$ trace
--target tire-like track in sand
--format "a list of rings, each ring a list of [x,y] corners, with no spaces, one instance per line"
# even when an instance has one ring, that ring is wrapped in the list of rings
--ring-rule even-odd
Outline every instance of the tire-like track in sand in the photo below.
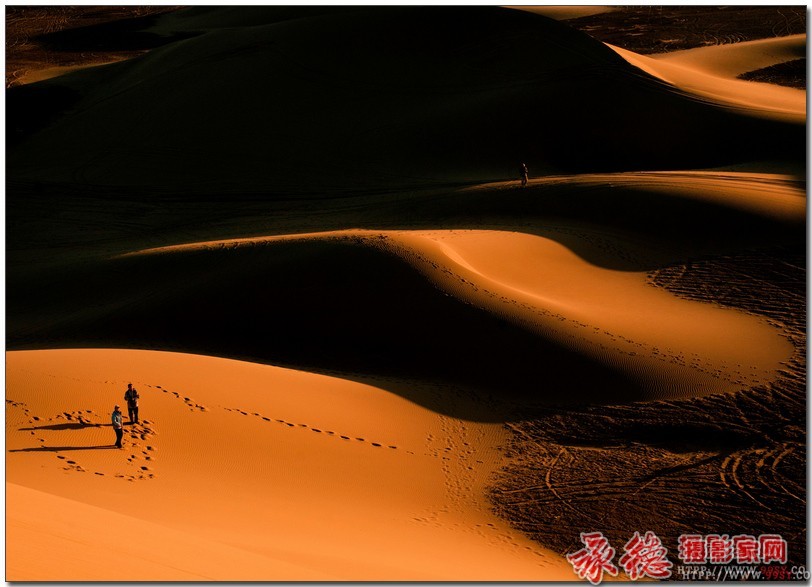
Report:
[[[666,267],[650,274],[651,283],[680,296],[739,309],[765,318],[784,333],[797,349],[774,382],[741,392],[685,400],[572,410],[548,410],[531,419],[508,425],[514,433],[510,465],[504,469],[490,495],[496,510],[539,542],[565,555],[580,548],[579,532],[602,531],[613,544],[623,545],[635,532],[655,531],[676,561],[678,535],[685,533],[705,534],[780,533],[789,543],[789,564],[804,564],[806,548],[803,515],[806,507],[805,392],[805,261],[803,252],[775,250],[720,257]]]

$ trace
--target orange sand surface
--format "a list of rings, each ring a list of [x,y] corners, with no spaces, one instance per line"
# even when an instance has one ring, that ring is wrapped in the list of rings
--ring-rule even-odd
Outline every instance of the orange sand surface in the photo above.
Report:
[[[124,574],[131,580],[295,580],[526,580],[573,578],[570,567],[494,517],[481,494],[484,482],[501,460],[497,447],[506,432],[498,425],[466,422],[438,415],[375,387],[319,375],[216,358],[164,352],[108,350],[7,352],[7,580],[115,580]],[[141,395],[141,425],[125,426],[125,449],[116,450],[108,416],[131,380]],[[48,556],[48,566],[36,563]]]
[[[288,241],[338,242],[352,237],[366,246],[388,250],[415,266],[444,292],[536,331],[646,383],[653,399],[699,396],[722,391],[730,391],[770,381],[792,353],[793,346],[763,319],[734,310],[678,298],[647,283],[646,272],[619,271],[593,265],[552,239],[520,233],[497,231],[354,231],[210,242],[151,250],[146,253],[167,255],[193,250],[215,250],[229,246],[236,261],[241,251]]]
[[[669,399],[734,391],[771,381],[793,351],[792,344],[763,319],[734,310],[680,298],[648,284],[646,271],[615,268],[623,256],[623,247],[645,249],[629,235],[618,235],[571,224],[562,227],[552,224],[534,234],[501,230],[351,230],[194,243],[152,249],[131,254],[136,257],[167,256],[180,267],[189,260],[182,253],[224,251],[235,264],[248,252],[260,250],[272,255],[275,245],[285,242],[318,242],[330,247],[346,242],[385,251],[419,270],[433,284],[448,295],[511,322],[627,375],[649,391],[644,399]],[[803,193],[780,176],[726,172],[673,172],[593,175],[538,180],[535,184],[568,180],[586,193],[611,184],[615,188],[645,191],[654,203],[672,198],[744,212],[765,220],[802,223],[807,203]],[[681,234],[673,250],[667,239],[660,238],[660,256],[677,260],[684,250]],[[469,189],[472,195],[484,190],[499,198],[500,184]],[[704,230],[700,223],[687,227],[699,241]],[[277,275],[280,280],[295,281],[296,275]],[[629,398],[601,397],[602,402]],[[504,201],[512,197],[509,190],[500,196]],[[562,398],[555,396],[546,399],[554,403]]]
[[[631,64],[698,99],[748,113],[753,116],[803,124],[806,119],[806,94],[805,90],[736,79],[738,74],[798,58],[805,53],[805,34],[795,36],[692,49],[658,56],[644,56],[621,48],[608,45]]]
[[[797,59],[804,58],[806,54],[806,35],[801,34],[729,44],[710,46],[671,52],[663,54],[651,55],[651,58],[665,62],[696,68],[705,72],[733,78],[740,74]]]
[[[573,578],[566,560],[530,541],[493,514],[484,494],[491,475],[502,467],[508,431],[499,422],[473,423],[404,399],[449,392],[460,402],[474,401],[470,390],[442,391],[430,386],[416,394],[389,392],[423,383],[366,377],[366,383],[265,365],[180,353],[113,349],[16,351],[7,353],[7,577],[11,580],[113,580],[125,575],[130,579],[371,580],[545,580]],[[766,319],[728,308],[679,298],[647,283],[646,270],[623,267],[624,250],[647,250],[636,234],[617,232],[572,219],[563,225],[552,221],[529,232],[491,229],[349,230],[207,241],[131,252],[123,257],[146,265],[162,260],[167,281],[154,283],[155,288],[170,288],[185,265],[211,265],[211,254],[227,266],[273,258],[275,247],[314,242],[341,255],[361,246],[382,253],[386,263],[411,267],[442,294],[501,318],[636,381],[646,395],[637,400],[685,398],[740,390],[772,381],[794,347]],[[540,179],[521,191],[500,183],[467,188],[456,196],[493,198],[504,203],[551,183],[571,183],[584,197],[612,187],[618,204],[638,189],[663,206],[670,199],[747,214],[761,222],[802,222],[806,201],[802,192],[783,176],[722,172],[672,172],[589,175]],[[598,379],[591,389],[550,387],[541,378],[518,395],[511,388],[494,401],[513,401],[515,406],[565,402],[623,402],[630,398],[607,395]],[[128,380],[141,391],[143,423],[126,429],[125,450],[114,450],[109,418],[113,403],[120,403]],[[682,238],[673,244],[663,232],[656,254],[663,264],[680,257]],[[137,545],[135,566],[126,569],[116,531]],[[566,377],[575,364],[539,364],[539,373]],[[275,278],[279,284],[297,284],[297,269],[280,268]],[[701,245],[706,227],[699,222],[685,227]],[[260,308],[249,305],[244,310],[259,317]],[[447,396],[432,403],[450,405]],[[47,552],[49,565],[37,564]]]
[[[117,62],[118,61],[106,61],[106,62],[77,65],[55,66],[38,69],[26,70],[19,77],[15,78],[15,83],[22,85],[33,83],[54,78],[72,72]]]
[[[481,10],[458,37],[459,49],[435,51],[426,40],[444,37],[457,16],[439,8],[434,21],[408,9],[264,20],[250,10],[197,8],[163,16],[153,33],[201,32],[131,60],[74,72],[31,86],[72,96],[45,126],[21,125],[8,162],[14,193],[11,335],[20,349],[86,348],[7,351],[6,399],[7,581],[221,580],[526,581],[574,580],[571,565],[497,517],[485,495],[505,463],[511,425],[540,407],[680,400],[771,385],[795,351],[775,321],[715,303],[685,299],[651,285],[649,272],[699,259],[794,242],[806,224],[806,199],[797,156],[807,113],[803,90],[735,79],[740,73],[795,59],[805,51],[805,37],[797,36],[648,56],[606,45],[527,10],[562,19],[603,11],[604,7],[557,7]],[[125,426],[124,450],[114,449],[110,413],[131,381],[141,393],[141,423]],[[532,180],[524,190],[508,179],[524,144]],[[424,38],[403,22],[428,27]]]

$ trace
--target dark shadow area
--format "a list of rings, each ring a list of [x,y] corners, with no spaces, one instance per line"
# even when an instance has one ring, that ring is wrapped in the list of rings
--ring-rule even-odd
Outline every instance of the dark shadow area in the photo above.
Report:
[[[74,423],[65,423],[22,428],[18,430],[23,431],[50,430],[62,431],[60,430],[78,430],[88,428],[108,426],[112,426],[112,424],[88,423],[84,424],[78,422]]]
[[[606,172],[627,170],[705,168],[768,158],[801,158],[806,142],[805,125],[758,119],[689,97],[631,65],[602,43],[563,24],[529,13],[492,7],[359,7],[322,16],[287,20],[282,27],[276,24],[227,28],[155,51],[137,60],[71,74],[50,82],[82,93],[82,115],[62,117],[9,151],[9,178],[193,193],[202,191],[341,194],[348,190],[485,181],[507,175],[524,159],[533,174]],[[203,92],[196,90],[201,78],[214,80]],[[244,70],[262,69],[263,76],[245,76]],[[9,121],[18,117],[14,108],[8,108]]]
[[[358,6],[338,6],[270,5],[260,6],[238,5],[236,6],[197,6],[183,7],[169,15],[160,17],[160,27],[175,33],[198,33],[208,30],[253,26],[262,26],[286,22],[294,20],[327,16],[358,9]]]
[[[750,430],[738,427],[715,428],[708,423],[698,422],[677,423],[668,421],[645,422],[634,419],[634,426],[619,427],[617,420],[604,419],[590,420],[590,430],[588,434],[573,434],[571,430],[565,432],[553,425],[548,436],[556,442],[575,447],[589,447],[606,449],[627,447],[633,444],[641,444],[665,449],[675,453],[687,453],[709,451],[733,451],[764,446],[766,442],[763,430]]]
[[[57,52],[105,52],[144,50],[153,49],[194,35],[190,34],[160,35],[146,31],[162,17],[159,13],[144,16],[118,19],[98,24],[76,27],[36,36],[33,40],[46,50]]]
[[[666,52],[729,43],[806,33],[806,8],[802,6],[618,6],[611,12],[567,20],[567,24],[600,40],[633,51],[645,54]]]
[[[20,449],[11,449],[7,452],[51,452],[74,451],[108,449],[119,449],[113,444],[108,445],[86,446],[71,446],[49,447],[40,447]]]
[[[58,118],[72,109],[81,97],[79,92],[62,86],[45,84],[32,84],[10,88],[6,90],[6,149],[12,149],[40,130],[48,126]]]
[[[804,219],[782,219],[710,201],[663,193],[645,183],[661,181],[655,175],[636,184],[609,174],[593,182],[580,183],[576,177],[559,176],[525,188],[499,186],[463,191],[448,188],[350,193],[339,196],[268,194],[186,196],[178,194],[85,186],[9,183],[7,191],[8,276],[11,296],[26,299],[79,270],[113,254],[171,244],[262,235],[290,234],[361,228],[387,230],[446,229],[514,230],[556,240],[595,266],[628,271],[652,270],[674,260],[674,250],[681,250],[685,259],[736,251],[754,246],[781,244],[804,246]],[[785,185],[803,189],[804,183],[787,181]]]
[[[807,60],[805,58],[794,60],[745,73],[738,76],[739,78],[744,80],[775,84],[800,89],[806,89],[807,81]]]
[[[233,251],[226,249],[120,259],[109,264],[103,272],[79,273],[47,291],[35,307],[52,309],[52,320],[40,312],[38,320],[49,324],[41,328],[24,319],[10,321],[8,340],[9,349],[85,347],[145,348],[191,352],[322,371],[384,377],[459,387],[489,396],[502,407],[485,416],[480,407],[461,403],[453,408],[457,418],[499,420],[510,406],[614,401],[625,402],[646,397],[640,382],[633,381],[621,372],[564,347],[545,334],[469,305],[434,288],[422,275],[398,258],[349,240],[338,242],[285,242]],[[406,397],[443,414],[452,409],[442,395],[424,392],[419,385],[397,387]],[[108,283],[128,284],[111,290]]]
[[[58,260],[60,254],[149,244],[148,238],[168,242],[224,237],[360,227],[513,230],[555,239],[597,266],[623,270],[657,270],[680,249],[685,257],[780,244],[804,256],[804,220],[782,220],[713,203],[647,191],[613,182],[611,176],[593,186],[552,181],[525,189],[489,188],[466,191],[419,191],[317,200],[245,198],[239,205],[228,198],[200,198],[191,210],[186,199],[157,194],[142,198],[123,192],[107,201],[102,193],[60,199],[66,192],[11,190],[8,233],[29,252],[60,244],[50,257],[58,266],[44,271],[9,249],[7,341],[10,349],[84,347],[141,348],[190,352],[288,366],[376,384],[375,377],[388,378],[385,387],[437,411],[471,419],[503,420],[514,405],[634,401],[646,398],[641,383],[559,345],[549,336],[466,304],[438,290],[403,261],[350,238],[336,242],[292,241],[234,249],[226,248],[73,263]],[[487,410],[474,401],[449,404],[457,386],[495,399]],[[784,261],[765,257],[751,278],[780,269]],[[313,205],[325,212],[313,218]]]
[[[49,35],[70,29],[82,29],[86,31],[94,25],[140,17],[175,10],[173,6],[36,6],[8,6],[6,12],[6,88],[19,85],[32,73],[56,67],[86,66],[133,57],[143,52],[140,48],[125,51],[102,47],[92,50],[72,50],[68,47],[49,44],[47,40]]]

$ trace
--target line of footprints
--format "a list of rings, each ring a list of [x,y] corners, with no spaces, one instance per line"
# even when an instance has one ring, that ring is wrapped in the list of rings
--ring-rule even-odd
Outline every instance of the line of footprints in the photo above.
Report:
[[[154,386],[148,385],[146,386],[156,388],[160,390],[164,393],[173,395],[175,398],[180,399],[193,411],[200,411],[205,412],[209,410],[206,407],[197,403],[189,397],[182,397],[179,393],[170,391],[166,389],[159,385]]]
[[[35,425],[62,420],[75,423],[81,426],[100,426],[94,421],[104,419],[101,415],[89,410],[80,410],[58,414],[55,418],[42,419],[37,416],[32,416],[25,404],[6,399],[7,407],[21,408],[31,424]],[[351,436],[317,428],[304,424],[296,424],[280,419],[273,419],[255,412],[249,413],[241,409],[224,407],[226,411],[238,413],[244,416],[254,416],[266,422],[307,430],[344,441],[368,443],[375,448],[385,448],[397,450],[398,446],[368,441],[364,438]],[[133,452],[125,459],[129,464],[137,468],[134,474],[116,473],[114,477],[130,481],[153,479],[155,477],[148,464],[139,465],[139,460],[152,461],[155,453],[155,447],[147,444],[140,451],[140,455]],[[157,433],[149,419],[125,428],[132,441],[147,441]],[[208,408],[197,403],[191,398],[166,389],[159,385],[147,387],[155,388],[184,402],[191,411],[208,412]],[[89,472],[81,464],[61,454],[56,454],[56,458],[61,460],[66,465],[62,470],[81,472]],[[106,476],[101,472],[93,472],[99,476]],[[44,448],[44,439],[39,438],[42,443]],[[31,431],[32,436],[36,433]]]
[[[235,408],[227,408],[226,406],[225,411],[236,412],[245,416],[251,416],[260,418],[266,422],[281,424],[293,428],[300,428],[307,429],[316,433],[320,433],[345,441],[368,442],[365,438],[357,437],[353,437],[346,435],[339,434],[333,431],[328,430],[324,430],[310,426],[306,424],[296,424],[280,419],[274,419],[267,417],[255,412],[250,414],[243,410]],[[377,448],[383,448],[385,444],[377,442],[369,442],[370,445]],[[394,445],[386,445],[386,448],[397,450],[399,448]]]
[[[233,408],[223,407],[226,411],[238,413],[245,416],[251,416],[260,418],[264,421],[278,423],[292,428],[296,427],[308,429],[317,433],[323,433],[327,436],[332,436],[339,439],[347,441],[368,442],[363,438],[339,434],[333,431],[326,430],[324,431],[318,428],[312,427],[306,424],[296,424],[280,419],[274,419],[267,417],[255,412],[250,413],[238,408]],[[165,393],[173,395],[175,398],[180,399],[192,410],[207,412],[208,408],[195,402],[192,398],[168,390],[158,385],[154,386],[146,386],[156,388]],[[383,448],[385,445],[379,442],[370,442],[370,445],[377,448]],[[387,448],[396,450],[399,448],[394,445],[386,445]]]
[[[159,389],[164,393],[170,394],[177,398],[182,400],[190,409],[204,412],[208,411],[208,408],[195,402],[192,398],[184,396],[176,392],[169,391],[161,386],[147,386]],[[227,411],[239,413],[245,416],[251,416],[260,418],[264,421],[269,422],[273,422],[285,425],[289,427],[297,427],[297,425],[281,419],[272,419],[255,412],[250,414],[242,409],[223,407]],[[298,427],[305,428],[317,433],[323,433],[328,436],[333,436],[340,439],[348,441],[352,440],[360,442],[367,442],[366,439],[359,437],[352,437],[345,435],[338,434],[333,431],[322,431],[321,429],[312,427],[306,424],[298,424]],[[370,442],[371,446],[378,448],[384,447],[383,443],[375,442]],[[388,445],[387,448],[396,450],[398,447],[394,445]]]
[[[41,449],[48,450],[41,430],[71,428],[98,427],[103,426],[99,422],[104,420],[105,416],[88,409],[60,413],[48,418],[32,415],[26,404],[6,399],[6,405],[7,411],[11,408],[21,409],[31,427],[22,430],[29,430],[31,435],[37,437]],[[146,445],[140,455],[130,454],[126,461],[137,468],[134,474],[115,473],[115,477],[130,481],[151,479],[155,477],[148,464],[139,465],[138,460],[152,461],[155,448],[150,445]],[[131,426],[126,429],[131,439],[147,441],[157,433],[148,419]],[[60,453],[60,449],[54,447],[55,456],[65,465],[61,468],[66,471],[85,472],[90,472],[75,460]],[[106,473],[95,471],[95,475],[105,477]]]

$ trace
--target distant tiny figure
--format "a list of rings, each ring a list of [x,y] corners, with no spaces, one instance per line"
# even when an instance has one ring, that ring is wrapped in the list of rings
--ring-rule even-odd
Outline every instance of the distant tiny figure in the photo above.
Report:
[[[135,388],[129,382],[127,391],[125,393],[124,398],[127,403],[129,416],[131,423],[138,423],[138,400],[140,396]]]
[[[523,161],[519,166],[520,177],[521,181],[521,186],[526,187],[528,180],[528,169],[525,163]]]
[[[116,441],[115,446],[118,448],[122,448],[123,427],[122,418],[122,413],[119,405],[115,405],[114,410],[112,414],[112,423],[116,436]]]

